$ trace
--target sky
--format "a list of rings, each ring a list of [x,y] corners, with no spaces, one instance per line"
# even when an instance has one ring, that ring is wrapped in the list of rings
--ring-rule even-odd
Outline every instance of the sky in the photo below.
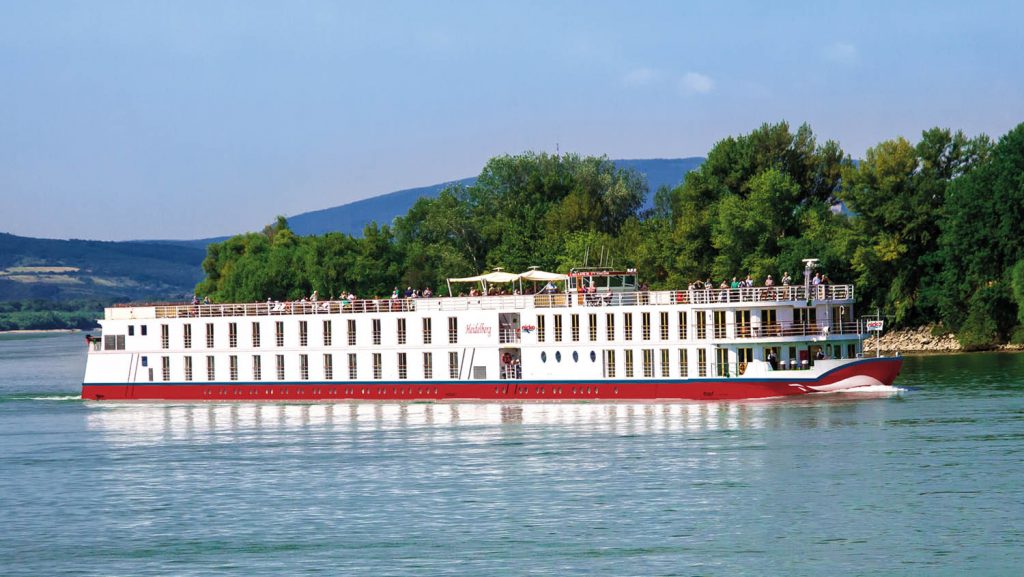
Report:
[[[746,2],[714,1],[369,1],[84,1],[10,0],[0,3],[0,232],[37,237],[109,240],[206,238],[260,229],[278,214],[296,215],[394,191],[474,176],[494,156],[532,151],[606,155],[612,159],[703,156],[722,138],[748,133],[765,122],[809,123],[820,141],[835,140],[855,159],[880,142],[902,136],[915,143],[923,130],[938,126],[999,137],[1024,120],[1024,4],[1017,2],[870,1]]]

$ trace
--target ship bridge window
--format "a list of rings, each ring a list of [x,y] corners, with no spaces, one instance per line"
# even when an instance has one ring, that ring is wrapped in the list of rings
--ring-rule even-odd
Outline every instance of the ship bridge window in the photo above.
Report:
[[[104,335],[104,350],[125,350],[125,335]]]

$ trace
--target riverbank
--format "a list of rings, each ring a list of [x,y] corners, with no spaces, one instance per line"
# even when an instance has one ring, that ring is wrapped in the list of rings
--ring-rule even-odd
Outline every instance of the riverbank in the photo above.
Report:
[[[928,325],[917,328],[894,330],[883,333],[880,339],[873,337],[865,340],[863,346],[865,353],[879,349],[883,351],[906,353],[938,353],[959,352],[963,349],[953,333],[940,332],[935,330],[936,325]]]

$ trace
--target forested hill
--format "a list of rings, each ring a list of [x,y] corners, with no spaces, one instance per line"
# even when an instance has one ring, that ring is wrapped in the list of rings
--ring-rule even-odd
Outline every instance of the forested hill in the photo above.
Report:
[[[193,287],[202,277],[201,263],[206,251],[201,248],[139,242],[110,242],[79,240],[61,240],[28,238],[0,232],[0,301],[39,299],[58,301],[78,299],[126,300],[181,298],[192,294]]]

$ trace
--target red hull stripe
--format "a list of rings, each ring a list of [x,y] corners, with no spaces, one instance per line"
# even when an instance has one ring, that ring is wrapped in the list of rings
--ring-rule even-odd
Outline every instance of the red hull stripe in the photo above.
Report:
[[[803,394],[815,391],[810,387],[830,385],[850,378],[867,376],[881,384],[891,385],[900,371],[902,358],[861,359],[830,371],[817,378],[782,379],[718,378],[574,381],[527,380],[435,381],[386,381],[214,382],[150,382],[126,384],[82,384],[82,398],[92,400],[248,401],[393,400],[407,401],[510,400],[564,401],[571,400],[680,400],[761,398]]]

